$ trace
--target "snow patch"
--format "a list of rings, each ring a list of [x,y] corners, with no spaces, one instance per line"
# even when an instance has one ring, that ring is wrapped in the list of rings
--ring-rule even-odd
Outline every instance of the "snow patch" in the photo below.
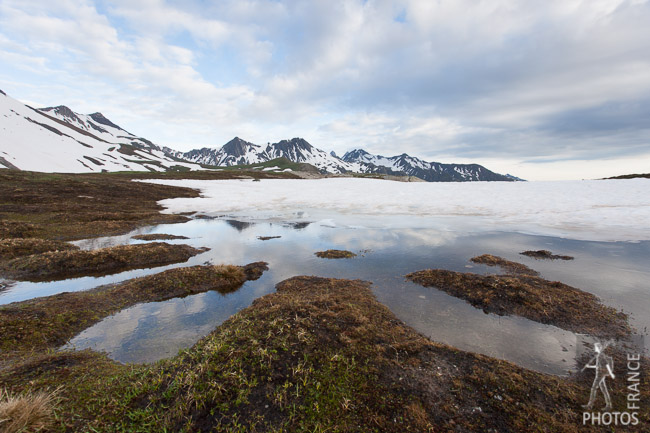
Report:
[[[544,182],[418,183],[395,182],[365,179],[338,178],[334,179],[293,180],[270,179],[262,182],[234,180],[153,180],[148,182],[201,189],[202,197],[168,199],[160,202],[169,214],[192,211],[217,215],[228,214],[243,217],[293,219],[298,211],[308,212],[312,217],[344,222],[354,220],[354,224],[366,226],[385,226],[387,220],[393,226],[401,224],[405,227],[443,226],[455,231],[460,227],[469,230],[513,231],[583,240],[624,241],[650,240],[650,179]]]

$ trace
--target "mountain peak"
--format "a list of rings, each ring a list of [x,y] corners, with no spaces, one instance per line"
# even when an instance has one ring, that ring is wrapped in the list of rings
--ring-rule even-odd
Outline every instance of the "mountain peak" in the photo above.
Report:
[[[235,136],[234,138],[224,145],[222,146],[221,151],[234,157],[237,158],[244,156],[251,147],[255,148],[260,147]]]
[[[347,162],[353,162],[362,160],[365,156],[369,156],[370,154],[366,151],[362,149],[358,148],[359,149],[354,149],[345,153],[342,159]]]
[[[296,155],[301,154],[304,152],[311,153],[313,146],[305,140],[301,138],[297,137],[289,140],[282,140],[277,143],[272,144],[267,148],[273,148],[276,153],[278,153],[278,156],[283,156],[292,160],[291,155]]]
[[[66,117],[74,119],[78,119],[78,118],[74,112],[68,107],[64,105],[58,105],[60,106],[52,107],[48,107],[40,109],[40,111],[48,112],[51,111],[64,117]]]
[[[102,113],[98,112],[96,112],[89,115],[95,122],[108,126],[124,131],[122,128],[115,124],[105,117]]]

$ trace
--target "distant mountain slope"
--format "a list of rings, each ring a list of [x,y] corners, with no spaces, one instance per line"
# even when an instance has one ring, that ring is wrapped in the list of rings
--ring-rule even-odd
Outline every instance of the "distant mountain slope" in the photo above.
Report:
[[[646,178],[650,179],[650,173],[645,173],[643,174],[635,174],[621,175],[612,177],[604,178],[607,179],[629,179],[642,178]]]
[[[163,171],[171,169],[199,169],[198,165],[185,162],[179,162],[149,141],[131,134],[113,123],[100,113],[85,115],[73,112],[70,108],[62,106],[34,109],[12,98],[1,92],[0,97],[0,168],[4,168],[48,172],[147,171]]]
[[[333,152],[328,153],[313,146],[302,138],[295,138],[274,143],[269,143],[265,148],[236,137],[220,148],[204,148],[183,152],[174,151],[170,149],[164,149],[175,157],[210,166],[226,166],[255,164],[279,158],[285,158],[291,162],[311,164],[323,173],[338,174],[350,172],[354,173],[377,174],[399,176],[413,176],[428,181],[508,181],[519,180],[513,176],[507,176],[495,173],[478,164],[446,164],[424,161],[406,154],[389,157],[373,155],[362,149],[356,149],[345,154],[341,159]]]
[[[285,158],[290,161],[298,163],[304,163],[312,165],[324,173],[344,173],[350,171],[352,167],[337,157],[316,148],[302,138],[294,138],[290,140],[283,140],[277,143],[269,144],[265,147],[248,142],[236,137],[218,149],[214,148],[205,148],[197,149],[186,152],[180,152],[166,148],[165,150],[175,157],[201,164],[212,166],[226,166],[255,164],[280,158]]]
[[[211,166],[226,166],[252,164],[269,160],[263,153],[261,146],[250,143],[243,140],[237,136],[219,149],[209,148],[196,149],[186,152],[180,152],[167,148],[163,149],[175,157],[200,164]]]
[[[351,170],[351,166],[340,159],[322,150],[316,148],[302,138],[294,138],[290,140],[283,140],[277,143],[269,144],[265,150],[265,154],[271,159],[284,157],[294,162],[311,164],[324,172],[331,173],[344,173]]]
[[[345,154],[342,159],[353,167],[352,171],[364,173],[380,173],[384,170],[390,170],[389,174],[400,173],[417,177],[430,182],[478,181],[514,181],[512,177],[495,173],[478,164],[446,164],[435,162],[428,162],[405,154],[389,157],[371,154],[362,149],[355,149]]]

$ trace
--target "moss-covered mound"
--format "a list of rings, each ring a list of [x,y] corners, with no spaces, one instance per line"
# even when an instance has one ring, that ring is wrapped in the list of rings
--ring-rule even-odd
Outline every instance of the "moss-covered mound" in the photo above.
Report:
[[[18,257],[52,251],[78,250],[78,247],[67,242],[52,240],[46,240],[35,238],[12,238],[8,239],[0,239],[0,261],[8,260]]]
[[[481,275],[470,273],[463,273],[439,269],[424,270],[408,274],[406,278],[426,287],[434,287],[444,291],[488,312],[500,315],[518,315],[540,323],[549,324],[578,333],[583,333],[605,338],[612,337],[624,337],[630,335],[631,329],[628,323],[627,315],[601,303],[596,296],[560,282],[546,280],[528,272],[526,267],[520,268],[501,258],[492,256],[482,256],[478,258],[493,257],[495,263],[513,271],[512,275]],[[482,264],[487,262],[481,258]]]
[[[320,251],[315,253],[315,255],[321,258],[334,259],[351,258],[356,257],[356,254],[349,251],[343,250],[328,249],[330,250]]]
[[[574,260],[574,257],[566,255],[558,255],[554,254],[550,251],[546,250],[528,250],[520,253],[520,254],[537,259],[558,260],[563,260],[567,261],[570,260]]]
[[[187,245],[172,245],[164,243],[149,243],[147,244],[116,246],[89,251],[85,250],[77,250],[53,251],[17,258],[0,263],[0,275],[10,279],[35,281],[47,279],[63,279],[86,275],[103,275],[136,268],[151,267],[174,263],[183,262],[207,249],[195,249]]]
[[[16,221],[0,220],[0,239],[15,238],[25,238],[33,236],[36,231],[36,227],[32,224]]]
[[[184,236],[165,234],[143,234],[139,235],[132,236],[132,239],[147,241],[160,240],[166,240],[189,239],[188,237]]]
[[[485,254],[469,259],[475,263],[484,264],[488,266],[500,267],[507,273],[518,275],[527,275],[536,276],[540,274],[538,272],[522,264],[504,259],[500,257],[489,254]]]
[[[268,269],[265,262],[258,262],[243,266],[198,266],[171,269],[160,273],[126,281],[122,283],[104,286],[87,291],[69,292],[0,306],[0,352],[20,351],[49,348],[61,345],[81,331],[107,316],[136,303],[161,301],[211,290],[227,293],[236,290],[247,280],[259,278],[264,270]]]
[[[120,366],[93,352],[41,354],[0,371],[0,384],[13,392],[37,392],[64,384],[53,431],[296,432],[301,431],[330,432],[487,432],[576,432],[609,431],[609,427],[582,426],[582,405],[588,398],[592,377],[560,378],[525,370],[512,364],[433,343],[398,320],[387,308],[377,302],[365,282],[298,276],[277,285],[277,292],[259,299],[250,307],[241,311],[194,346],[171,359],[147,366]],[[615,410],[625,410],[625,380],[611,383]],[[640,424],[625,431],[643,431],[648,421],[648,412],[640,412]],[[616,373],[624,378],[626,365],[616,365]],[[643,376],[643,398],[647,397],[647,376]],[[643,373],[650,371],[644,359]]]

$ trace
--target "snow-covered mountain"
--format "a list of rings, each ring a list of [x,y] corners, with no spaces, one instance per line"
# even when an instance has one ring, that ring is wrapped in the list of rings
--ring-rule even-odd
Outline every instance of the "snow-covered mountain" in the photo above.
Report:
[[[417,177],[430,182],[451,181],[513,181],[514,178],[495,173],[478,164],[446,164],[435,162],[428,162],[405,154],[389,157],[371,154],[362,149],[356,149],[346,153],[341,159],[352,166],[352,171],[363,173],[381,173],[396,174],[404,174]]]
[[[343,173],[351,171],[352,167],[341,159],[315,147],[302,138],[294,138],[290,140],[283,140],[277,143],[266,145],[265,154],[271,159],[283,157],[295,162],[311,164],[323,172],[332,173]]]
[[[182,159],[200,164],[212,166],[227,166],[247,164],[253,164],[269,160],[265,155],[261,146],[250,143],[243,140],[237,136],[219,149],[209,148],[196,149],[186,152],[182,152],[167,148],[163,148],[169,154]]]
[[[373,155],[362,149],[352,150],[340,158],[333,152],[328,153],[313,146],[301,137],[270,144],[265,147],[248,142],[236,137],[220,148],[204,148],[181,152],[165,149],[169,154],[181,159],[212,166],[227,166],[265,162],[278,158],[285,158],[296,163],[307,163],[316,167],[323,173],[337,174],[350,172],[357,173],[369,173],[402,176],[406,175],[418,177],[427,181],[514,181],[514,177],[497,174],[477,164],[444,164],[436,162],[428,162],[405,154],[389,157]]]
[[[311,164],[323,173],[373,173],[403,176],[415,176],[427,181],[511,181],[520,179],[513,176],[497,174],[477,164],[446,164],[425,161],[405,154],[389,157],[371,154],[361,149],[350,150],[340,159],[334,152],[328,153],[315,147],[302,138],[295,138],[265,145],[257,145],[236,137],[220,148],[204,148],[183,152],[158,146],[119,127],[100,113],[80,114],[65,106],[34,109],[8,96],[0,90],[0,168],[8,168],[47,172],[85,172],[200,169],[206,166],[225,166],[257,164],[283,157],[293,162]]]
[[[214,148],[205,148],[197,149],[186,152],[180,152],[165,148],[167,152],[175,157],[201,164],[213,166],[228,166],[263,162],[283,157],[293,162],[310,164],[316,167],[323,173],[342,173],[351,171],[352,166],[343,161],[339,158],[316,148],[302,138],[294,138],[290,140],[283,140],[277,143],[269,144],[265,147],[248,142],[236,137],[218,149]]]
[[[0,90],[0,168],[8,168],[46,172],[90,172],[113,171],[163,171],[183,167],[191,169],[200,169],[198,165],[177,160],[146,139],[133,135],[113,123],[100,113],[86,115],[73,112],[70,108],[63,106],[34,109],[8,96]]]

